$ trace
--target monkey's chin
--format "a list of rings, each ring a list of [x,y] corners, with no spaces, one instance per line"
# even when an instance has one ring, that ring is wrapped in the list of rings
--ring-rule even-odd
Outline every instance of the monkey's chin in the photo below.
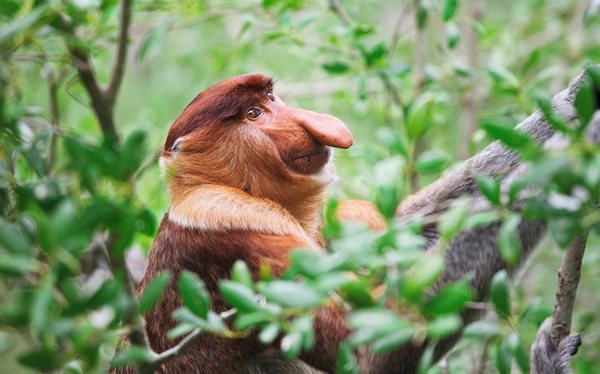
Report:
[[[330,160],[331,156],[331,150],[329,146],[323,146],[307,154],[295,158],[290,161],[286,162],[286,165],[291,172],[306,175],[312,175],[321,171]]]

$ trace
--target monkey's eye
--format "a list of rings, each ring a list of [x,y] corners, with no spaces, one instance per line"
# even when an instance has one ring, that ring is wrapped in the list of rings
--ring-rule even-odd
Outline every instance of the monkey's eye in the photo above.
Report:
[[[260,117],[263,112],[259,109],[255,107],[249,107],[247,113],[247,117],[252,120],[254,120]]]
[[[274,102],[275,100],[275,98],[272,92],[268,92],[267,96],[268,96],[270,100]]]

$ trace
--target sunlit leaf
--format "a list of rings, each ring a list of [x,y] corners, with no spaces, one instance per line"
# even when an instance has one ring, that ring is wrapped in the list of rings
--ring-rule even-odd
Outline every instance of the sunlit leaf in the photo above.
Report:
[[[446,25],[446,35],[448,47],[452,49],[457,45],[459,41],[461,36],[459,27],[453,22],[448,22]],[[448,0],[451,1],[453,0]]]
[[[406,129],[410,140],[413,141],[420,137],[430,125],[433,115],[433,111],[435,96],[431,93],[424,93],[417,97],[411,104],[408,110],[406,121]]]
[[[458,331],[462,327],[463,323],[462,319],[457,315],[445,315],[437,318],[429,324],[428,329],[428,337],[439,339],[440,338],[446,337]]]
[[[260,288],[260,292],[266,296],[268,300],[275,302],[285,307],[290,307],[309,308],[317,306],[322,300],[323,296],[318,293],[310,287],[308,285],[291,281],[276,280],[265,284]]]
[[[499,206],[501,205],[500,196],[500,178],[493,178],[486,176],[482,175],[475,178],[475,179],[478,186],[483,195],[493,204]]]
[[[347,343],[343,343],[339,348],[336,363],[336,373],[341,374],[359,374],[358,364],[355,356],[352,350]]]
[[[248,267],[244,261],[239,260],[234,263],[232,271],[232,280],[242,284],[249,288],[253,288],[254,284],[251,273]]]
[[[515,266],[520,257],[522,250],[522,246],[520,241],[518,228],[521,221],[521,218],[519,214],[512,214],[509,218],[505,220],[499,231],[498,238],[498,247],[502,259],[512,266]]]
[[[425,174],[432,173],[436,173],[440,172],[451,163],[451,158],[445,151],[438,149],[434,149],[423,152],[419,155],[416,161],[416,168],[419,173]]]
[[[171,278],[171,274],[168,272],[164,272],[159,275],[150,282],[145,288],[139,299],[140,311],[143,314],[156,304],[166,288]]]
[[[510,297],[508,289],[508,275],[505,269],[497,272],[492,279],[490,286],[490,298],[494,307],[494,309],[498,314],[502,318],[506,319],[511,316],[511,312]]]
[[[382,337],[374,341],[371,347],[371,353],[377,354],[384,353],[399,347],[407,343],[411,340],[415,333],[416,329],[413,327],[407,327],[399,330],[392,330],[389,334]]]
[[[457,0],[444,0],[444,5],[442,19],[446,22],[453,18],[455,14],[457,7]]]
[[[260,307],[256,299],[256,296],[250,288],[242,284],[231,281],[221,281],[219,284],[219,290],[227,302],[242,312],[246,313],[260,310]]]
[[[203,281],[195,274],[190,272],[184,271],[179,275],[179,294],[185,306],[191,311],[201,317],[206,318],[208,312],[211,304],[210,297]]]

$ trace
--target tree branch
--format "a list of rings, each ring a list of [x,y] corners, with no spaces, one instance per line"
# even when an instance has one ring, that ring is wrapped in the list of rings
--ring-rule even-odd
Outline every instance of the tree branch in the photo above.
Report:
[[[54,76],[50,67],[48,75],[49,89],[50,114],[49,121],[52,126],[52,129],[50,145],[48,156],[48,163],[46,171],[46,176],[50,175],[54,167],[57,142],[57,133],[59,129],[60,114],[58,105],[57,92],[60,78]]]
[[[475,75],[469,78],[469,89],[462,96],[462,122],[459,152],[459,159],[467,159],[469,156],[469,146],[473,135],[477,129],[477,118],[478,110],[477,99],[478,95],[477,90],[477,80],[475,71],[478,65],[478,50],[477,46],[478,38],[477,34],[471,25],[468,24],[464,26],[464,42],[462,42],[463,55],[467,58],[467,65]],[[481,5],[478,0],[471,0],[468,4],[468,15],[470,20],[480,21],[482,15]]]
[[[581,274],[582,261],[587,241],[587,237],[576,236],[565,252],[561,266],[558,272],[558,285],[550,330],[549,334],[553,344],[557,347],[562,339],[570,334],[570,330],[574,304],[577,290]]]
[[[350,18],[339,2],[338,0],[329,0],[329,6],[331,10],[335,13],[340,20],[343,25],[347,27],[349,27],[353,24]]]
[[[161,353],[156,355],[148,366],[155,370],[159,368],[163,363],[167,362],[183,353],[187,348],[201,336],[203,332],[201,328],[197,328],[191,332],[175,346]]]
[[[121,9],[121,16],[118,41],[117,53],[110,82],[105,92],[106,98],[109,102],[114,102],[117,93],[122,80],[125,67],[125,62],[127,57],[128,45],[128,34],[131,18],[131,14],[132,0],[124,0]]]

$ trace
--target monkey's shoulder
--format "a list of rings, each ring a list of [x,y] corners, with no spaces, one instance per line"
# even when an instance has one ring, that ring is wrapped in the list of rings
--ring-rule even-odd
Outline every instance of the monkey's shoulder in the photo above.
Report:
[[[186,270],[197,273],[202,279],[215,278],[228,278],[233,265],[238,259],[246,262],[253,275],[257,275],[261,266],[268,265],[275,274],[279,275],[288,266],[288,255],[291,250],[305,244],[302,240],[293,236],[283,235],[266,234],[249,230],[211,230],[185,227],[169,220],[167,213],[163,219],[149,255],[149,270],[158,271],[162,269],[175,271]]]

